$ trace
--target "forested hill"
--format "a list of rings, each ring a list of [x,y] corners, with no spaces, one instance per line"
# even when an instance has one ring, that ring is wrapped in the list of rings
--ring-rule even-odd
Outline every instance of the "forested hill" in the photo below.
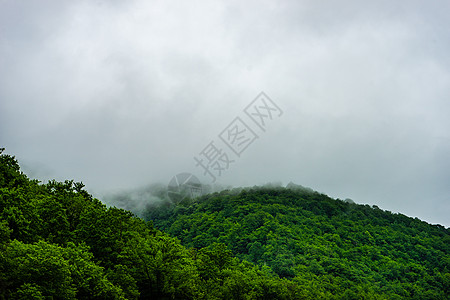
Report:
[[[64,182],[51,181],[45,185],[30,179],[22,173],[16,159],[0,151],[0,299],[409,299],[448,299],[450,283],[449,229],[375,209],[335,200],[311,191],[282,189],[255,189],[238,193],[230,192],[208,195],[195,201],[148,211],[155,224],[169,233],[156,229],[151,221],[145,221],[122,209],[107,206],[84,190],[83,184],[68,180]]]
[[[237,257],[257,264],[309,291],[317,291],[325,298],[330,298],[334,295],[344,295],[350,299],[361,299],[366,295],[376,295],[390,299],[448,299],[450,284],[450,231],[442,226],[429,224],[418,219],[382,210],[375,206],[361,205],[346,201],[332,199],[325,195],[305,189],[295,188],[254,188],[238,192],[228,191],[207,195],[192,202],[182,202],[176,205],[149,208],[145,218],[153,220],[155,227],[179,238],[183,245],[190,247],[204,247],[213,243],[224,243]]]
[[[1,153],[0,158],[0,299],[195,299],[316,299],[321,297],[320,293],[312,292],[288,280],[278,278],[265,269],[233,257],[223,244],[212,244],[200,249],[190,249],[185,247],[175,238],[153,228],[151,222],[146,222],[127,211],[113,207],[108,208],[83,189],[83,184],[71,181],[59,182],[53,181],[42,185],[21,173],[15,157]]]

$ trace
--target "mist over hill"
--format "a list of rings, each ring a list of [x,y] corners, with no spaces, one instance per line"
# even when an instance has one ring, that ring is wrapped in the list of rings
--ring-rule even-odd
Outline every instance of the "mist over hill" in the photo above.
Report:
[[[448,299],[450,287],[450,230],[440,225],[432,225],[418,219],[380,209],[376,206],[357,204],[350,200],[333,199],[312,189],[291,183],[284,187],[277,183],[257,187],[224,189],[195,197],[171,197],[164,186],[154,185],[135,192],[116,195],[110,199],[139,213],[141,219],[134,213],[111,205],[107,206],[86,191],[83,183],[70,180],[60,182],[53,180],[43,184],[26,176],[13,156],[1,153],[0,160],[0,299],[7,299],[176,299]]]
[[[177,204],[183,199],[190,201],[200,196],[222,191],[226,190],[231,194],[239,194],[242,190],[247,189],[264,187],[265,188],[276,188],[283,187],[282,182],[270,182],[261,186],[245,187],[234,187],[229,185],[227,186],[219,184],[202,184],[200,188],[200,193],[193,196],[189,190],[179,192],[181,197],[173,197],[172,198],[168,184],[156,183],[132,189],[125,189],[118,191],[107,193],[103,193],[99,196],[105,204],[128,210],[140,216],[153,207],[164,206],[172,206]],[[315,193],[312,188],[302,186],[302,185],[289,182],[285,187],[288,189],[295,191],[300,191],[306,193]],[[347,198],[346,200],[354,204],[353,200]]]

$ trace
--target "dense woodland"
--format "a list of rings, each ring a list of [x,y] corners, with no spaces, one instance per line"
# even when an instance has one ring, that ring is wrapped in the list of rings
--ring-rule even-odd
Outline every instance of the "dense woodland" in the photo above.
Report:
[[[289,279],[309,295],[327,299],[337,298],[354,299],[377,297],[392,299],[445,299],[449,298],[450,260],[450,231],[442,226],[429,224],[420,220],[382,210],[375,206],[359,205],[349,201],[335,200],[327,196],[299,186],[292,185],[287,188],[255,188],[246,190],[228,191],[207,195],[195,201],[180,203],[176,205],[149,209],[146,216],[154,222],[155,226],[180,239],[184,246],[199,248],[215,243],[223,243],[238,258],[252,262],[281,278]]]
[[[293,186],[289,188],[257,188],[223,192],[206,195],[194,200],[148,207],[144,214],[146,221],[125,210],[107,206],[84,190],[83,184],[71,181],[41,183],[30,179],[20,171],[19,164],[13,156],[2,153],[0,157],[0,299],[450,299],[450,229],[372,207],[332,199],[321,194]]]

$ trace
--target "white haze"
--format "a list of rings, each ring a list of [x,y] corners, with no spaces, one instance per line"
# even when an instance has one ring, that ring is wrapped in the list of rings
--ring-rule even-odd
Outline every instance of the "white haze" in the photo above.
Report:
[[[195,164],[193,158],[229,124],[263,90],[284,111],[218,180],[221,185],[250,186],[276,181],[286,184],[291,181],[342,199],[348,198],[450,227],[450,55],[450,2],[440,1],[188,1],[24,1],[2,0],[0,4],[0,146],[18,158],[26,173],[35,178],[83,181],[91,192],[97,195],[141,187],[157,182],[165,185],[176,173],[191,172],[206,184],[210,181]]]

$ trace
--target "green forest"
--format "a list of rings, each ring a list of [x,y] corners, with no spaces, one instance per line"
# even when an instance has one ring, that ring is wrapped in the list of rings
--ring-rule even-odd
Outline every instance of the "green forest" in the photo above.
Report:
[[[88,193],[82,183],[71,180],[60,182],[53,180],[44,184],[29,178],[22,172],[15,157],[4,153],[2,148],[0,159],[0,299],[434,299],[450,299],[450,230],[440,225],[432,225],[418,219],[368,206],[332,198],[299,186],[235,189],[209,194],[176,204],[167,202],[156,206],[149,205],[138,217],[132,212],[106,205]]]

